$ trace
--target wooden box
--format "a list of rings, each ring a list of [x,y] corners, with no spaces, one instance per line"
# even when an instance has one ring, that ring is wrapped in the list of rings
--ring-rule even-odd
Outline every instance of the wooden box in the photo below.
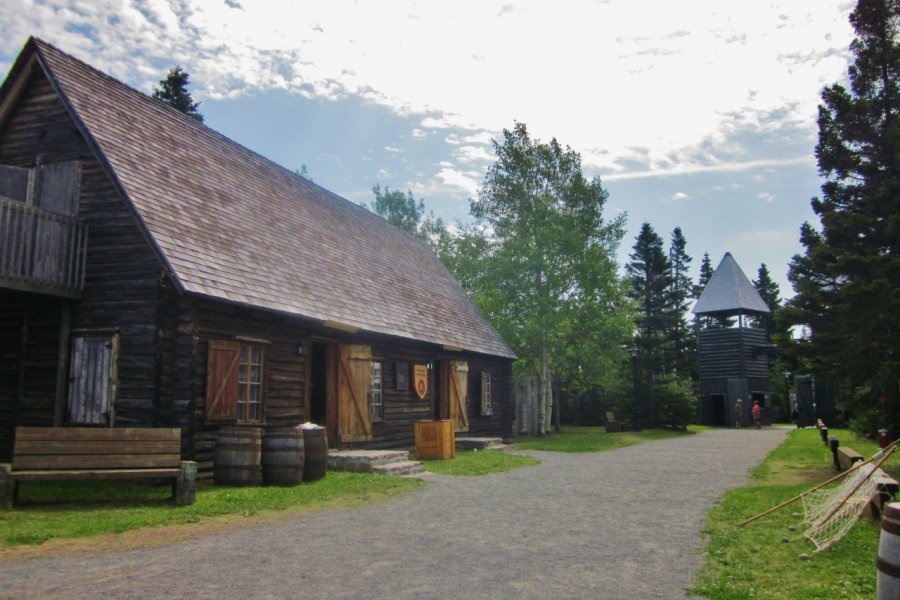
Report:
[[[417,459],[423,460],[438,459],[450,459],[455,458],[455,431],[451,420],[422,420],[415,423],[415,448]]]

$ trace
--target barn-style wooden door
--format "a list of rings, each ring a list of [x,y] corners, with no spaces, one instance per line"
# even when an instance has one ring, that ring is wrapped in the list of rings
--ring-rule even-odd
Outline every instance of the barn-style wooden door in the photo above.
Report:
[[[467,412],[468,366],[465,361],[446,361],[441,366],[441,375],[443,379],[441,387],[441,399],[442,403],[441,418],[449,418],[454,424],[456,432],[466,432],[470,429]]]
[[[362,345],[338,345],[338,365],[337,369],[339,441],[343,443],[368,441],[372,439],[372,424],[368,404],[371,387],[371,347]]]

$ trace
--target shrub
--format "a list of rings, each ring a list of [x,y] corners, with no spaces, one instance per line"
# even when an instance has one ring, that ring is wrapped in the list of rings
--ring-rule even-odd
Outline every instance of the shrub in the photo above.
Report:
[[[681,380],[674,376],[670,376],[656,383],[653,390],[657,421],[658,425],[671,428],[680,431],[685,430],[695,419],[697,408],[697,400],[692,391],[689,380]]]

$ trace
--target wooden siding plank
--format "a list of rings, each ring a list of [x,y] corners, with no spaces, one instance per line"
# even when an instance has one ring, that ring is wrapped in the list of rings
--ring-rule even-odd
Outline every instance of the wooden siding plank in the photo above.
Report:
[[[61,427],[17,427],[16,432],[16,441],[110,441],[114,442],[123,441],[167,441],[180,439],[181,430],[177,428],[136,428],[128,427],[106,428],[91,428],[79,427],[75,428]]]
[[[8,475],[11,479],[20,480],[64,480],[87,479],[122,479],[145,478],[164,478],[181,475],[181,468],[160,468],[132,469],[105,470],[99,471],[93,470],[77,469],[61,471],[55,470],[28,470],[16,472],[12,472]]]
[[[172,454],[125,454],[103,455],[19,455],[14,453],[12,464],[13,470],[20,469],[79,469],[134,468],[147,467],[145,468],[175,467],[180,465],[181,457],[180,452]]]

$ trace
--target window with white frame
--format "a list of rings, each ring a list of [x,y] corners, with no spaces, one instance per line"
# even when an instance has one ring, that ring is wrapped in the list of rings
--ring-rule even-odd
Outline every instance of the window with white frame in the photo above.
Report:
[[[239,373],[237,407],[237,420],[244,422],[260,422],[262,418],[263,386],[264,349],[260,346],[242,343],[240,349]]]
[[[377,361],[372,361],[371,366],[370,413],[373,421],[383,421],[383,374],[382,363]]]
[[[491,373],[484,371],[486,372],[482,372],[481,381],[481,414],[487,416],[493,415],[492,406],[492,390]]]

